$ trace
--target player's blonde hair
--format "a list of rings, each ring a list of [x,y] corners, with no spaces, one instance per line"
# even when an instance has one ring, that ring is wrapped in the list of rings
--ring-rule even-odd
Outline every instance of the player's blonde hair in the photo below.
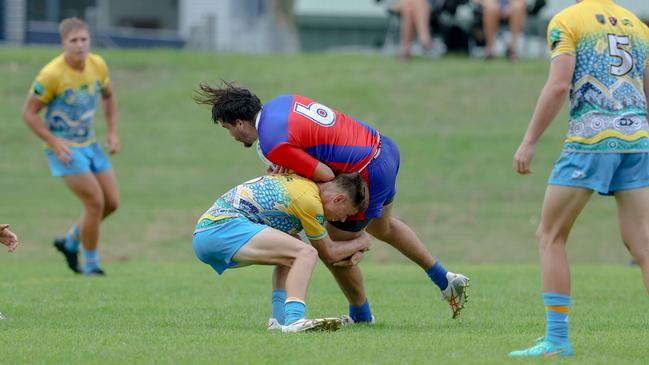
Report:
[[[59,31],[61,40],[64,40],[71,32],[82,29],[88,31],[88,27],[86,22],[76,17],[70,17],[72,18],[67,18],[61,21],[59,25]]]

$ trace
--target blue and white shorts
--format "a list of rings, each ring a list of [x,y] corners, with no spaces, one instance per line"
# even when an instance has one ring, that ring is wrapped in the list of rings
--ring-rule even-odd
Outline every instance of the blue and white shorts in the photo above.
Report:
[[[548,185],[557,185],[579,187],[593,190],[603,195],[613,195],[615,191],[641,188],[649,185],[649,153],[593,153],[563,152],[556,162],[548,180]]]
[[[222,274],[226,269],[237,266],[239,263],[231,259],[235,254],[254,236],[268,226],[252,222],[246,218],[240,217],[236,218],[228,218],[218,221],[206,228],[195,231],[193,237],[193,245],[194,251],[198,259],[212,267],[218,274]]]
[[[82,174],[87,172],[100,173],[111,169],[112,167],[108,158],[98,143],[93,143],[89,145],[78,147],[72,146],[68,147],[70,152],[71,161],[68,163],[64,163],[59,160],[54,152],[51,148],[46,148],[45,151],[52,176],[61,176]]]

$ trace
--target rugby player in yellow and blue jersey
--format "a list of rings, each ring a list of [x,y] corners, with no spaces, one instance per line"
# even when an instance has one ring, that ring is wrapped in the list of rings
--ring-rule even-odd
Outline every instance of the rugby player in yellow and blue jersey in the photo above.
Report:
[[[116,179],[109,160],[97,142],[92,125],[97,104],[102,101],[107,125],[106,145],[112,155],[120,150],[117,125],[116,98],[110,83],[106,64],[100,56],[89,53],[90,37],[86,23],[76,18],[68,18],[61,22],[59,28],[64,52],[45,66],[37,75],[23,108],[22,116],[29,127],[46,143],[45,151],[52,176],[61,176],[67,186],[81,201],[84,207],[81,217],[70,229],[65,238],[55,239],[55,247],[64,255],[71,270],[88,275],[104,275],[104,271],[99,267],[98,244],[100,222],[117,209],[119,199]],[[79,240],[83,244],[85,264],[82,270],[79,266],[78,257]],[[38,116],[43,107],[47,108],[44,119]]]
[[[337,330],[341,324],[340,318],[305,319],[305,298],[311,275],[318,257],[318,251],[295,237],[302,229],[313,244],[325,248],[319,252],[323,260],[340,265],[354,265],[354,254],[369,249],[370,241],[366,234],[350,241],[334,242],[328,237],[324,221],[345,221],[347,217],[367,208],[369,197],[367,185],[358,173],[339,174],[334,180],[318,184],[297,175],[270,175],[251,180],[237,186],[220,197],[199,219],[193,235],[193,246],[197,258],[209,265],[219,274],[230,268],[234,268],[255,264],[276,265],[273,275],[273,315],[269,321],[269,329],[280,329],[284,332],[298,332],[316,330]]]
[[[567,94],[570,96],[570,117],[567,136],[562,153],[550,175],[543,205],[541,221],[537,231],[539,246],[544,305],[546,310],[546,334],[530,348],[509,353],[517,357],[567,356],[574,354],[568,336],[568,317],[570,309],[570,274],[565,245],[572,226],[594,191],[604,195],[614,195],[617,204],[619,223],[623,240],[642,269],[645,287],[649,292],[649,131],[646,96],[649,90],[649,28],[632,13],[609,0],[583,0],[555,15],[548,27],[548,41],[552,56],[548,80],[540,96],[531,120],[522,142],[514,156],[513,167],[519,174],[528,174],[538,140],[560,110]]]

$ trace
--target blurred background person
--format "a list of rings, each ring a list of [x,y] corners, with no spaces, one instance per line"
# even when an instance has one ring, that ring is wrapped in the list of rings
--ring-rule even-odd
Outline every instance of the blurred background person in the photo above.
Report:
[[[527,4],[526,0],[474,0],[482,9],[482,17],[483,29],[485,40],[485,59],[492,59],[494,56],[494,41],[502,20],[507,20],[511,36],[507,43],[506,56],[510,61],[515,61],[519,58],[516,47],[519,36],[522,33],[526,18],[527,12]]]
[[[400,16],[400,53],[401,57],[405,62],[409,59],[411,45],[416,32],[418,41],[424,52],[430,52],[432,48],[432,40],[430,32],[430,17],[434,9],[445,0],[398,0],[393,7],[392,10]]]

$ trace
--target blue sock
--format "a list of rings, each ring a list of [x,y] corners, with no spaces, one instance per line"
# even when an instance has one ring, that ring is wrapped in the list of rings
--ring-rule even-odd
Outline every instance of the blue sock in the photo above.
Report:
[[[448,281],[446,277],[447,271],[441,264],[438,260],[431,268],[425,271],[429,277],[441,290],[445,290],[448,285]]]
[[[285,325],[289,325],[305,317],[305,303],[295,298],[288,298],[285,303],[285,310],[284,315],[285,321]]]
[[[80,233],[76,224],[71,227],[71,228],[67,233],[65,237],[65,243],[64,245],[65,249],[71,252],[78,252]]]
[[[285,308],[286,293],[285,289],[274,289],[272,292],[271,305],[272,303],[272,318],[276,319],[280,325],[284,324],[285,317],[284,314]]]
[[[372,314],[370,308],[369,301],[368,303],[367,297],[365,301],[362,305],[358,306],[349,305],[349,314],[353,321],[357,323],[360,322],[372,322]]]
[[[556,345],[563,345],[568,343],[568,321],[570,302],[570,297],[571,296],[559,293],[543,293],[543,299],[546,311],[546,332],[545,339],[550,342]]]
[[[84,269],[85,272],[90,272],[94,270],[99,268],[99,257],[98,250],[94,249],[96,250],[85,250],[83,251],[83,255],[85,260]]]

